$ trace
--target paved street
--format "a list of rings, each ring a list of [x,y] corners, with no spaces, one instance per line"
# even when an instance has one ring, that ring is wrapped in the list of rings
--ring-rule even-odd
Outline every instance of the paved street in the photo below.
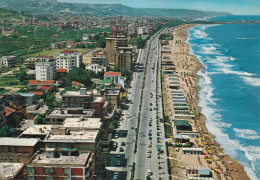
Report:
[[[128,96],[132,101],[127,110],[123,110],[123,120],[120,124],[119,130],[128,130],[128,134],[127,137],[120,137],[114,140],[118,145],[118,149],[113,153],[125,153],[125,157],[127,160],[127,167],[107,168],[116,171],[128,170],[127,179],[130,179],[131,175],[132,163],[136,162],[134,179],[147,179],[147,171],[150,170],[153,172],[151,179],[168,179],[167,158],[165,144],[164,126],[160,121],[163,117],[162,113],[160,66],[160,56],[160,47],[158,41],[159,34],[164,33],[165,29],[156,34],[148,41],[147,40],[146,48],[140,51],[137,62],[143,64],[146,69],[146,73],[145,84],[143,92],[142,104],[140,116],[139,132],[137,130],[138,120],[139,106],[141,102],[142,87],[144,76],[144,72],[134,72],[133,78]],[[137,151],[135,154],[134,150],[137,132],[138,132]],[[151,157],[147,157],[147,150],[151,150]],[[123,141],[127,144],[124,146],[120,146]],[[124,148],[124,152],[120,152],[120,147]],[[159,154],[158,148],[164,152]],[[148,49],[149,51],[149,55],[147,59]],[[146,66],[146,60],[148,60],[147,67]],[[157,75],[157,68],[159,68],[159,70]],[[157,67],[158,63],[160,67]],[[156,84],[159,86],[156,88]],[[152,123],[149,125],[149,121]]]

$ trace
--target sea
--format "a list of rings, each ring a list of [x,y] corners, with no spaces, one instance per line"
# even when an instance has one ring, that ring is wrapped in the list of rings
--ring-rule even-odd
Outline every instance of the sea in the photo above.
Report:
[[[240,21],[260,21],[260,16],[227,16],[225,17],[215,17],[210,20],[233,20],[237,22],[232,24],[217,24],[201,25],[190,29],[187,41],[191,47],[190,53],[195,55],[200,62],[204,67],[198,72],[200,89],[199,94],[200,99],[199,104],[202,108],[202,113],[207,117],[206,125],[209,131],[216,136],[216,140],[223,148],[224,152],[240,162],[244,167],[251,180],[260,180],[260,23],[237,23]]]

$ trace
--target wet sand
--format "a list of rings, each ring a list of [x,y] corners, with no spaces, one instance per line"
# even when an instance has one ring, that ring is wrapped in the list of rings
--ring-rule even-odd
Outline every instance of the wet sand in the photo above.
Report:
[[[229,156],[225,154],[219,144],[215,141],[214,137],[207,129],[205,124],[206,118],[205,116],[201,114],[201,107],[198,106],[199,100],[198,93],[199,89],[197,72],[203,67],[196,58],[194,55],[189,54],[190,48],[189,44],[186,42],[188,29],[198,25],[195,24],[185,24],[187,25],[182,25],[175,28],[173,34],[174,39],[167,45],[165,49],[171,48],[171,52],[164,52],[161,56],[168,56],[174,63],[180,84],[190,108],[195,116],[195,120],[189,120],[194,132],[200,132],[200,137],[198,138],[191,139],[195,146],[203,148],[203,151],[208,155],[189,155],[183,154],[175,148],[169,145],[169,158],[172,170],[173,179],[178,179],[185,176],[185,166],[205,166],[210,168],[214,179],[241,180],[245,180],[249,179],[245,171],[243,166]],[[169,117],[169,118],[174,115],[173,107],[169,93],[169,89],[167,83],[167,79],[163,74],[163,94],[165,115]]]

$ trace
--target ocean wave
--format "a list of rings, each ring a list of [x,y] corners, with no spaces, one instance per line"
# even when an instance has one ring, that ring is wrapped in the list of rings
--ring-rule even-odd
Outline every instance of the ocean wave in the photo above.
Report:
[[[255,38],[238,38],[236,39],[243,40],[251,40]]]
[[[241,129],[235,128],[233,130],[236,132],[236,136],[239,137],[246,139],[260,139],[260,137],[256,132],[256,131],[248,129]]]
[[[226,74],[232,74],[242,76],[254,76],[255,74],[247,72],[242,71],[238,71],[232,70],[228,68],[222,68],[217,70],[221,71]]]
[[[216,45],[207,44],[205,45],[201,45],[201,51],[198,52],[201,54],[211,54],[209,55],[216,54],[220,54],[220,53],[215,46]]]
[[[199,29],[193,29],[194,31],[192,35],[196,38],[199,39],[206,39],[208,36],[208,34]]]
[[[245,83],[251,86],[260,86],[260,78],[246,77],[243,76],[241,77]]]

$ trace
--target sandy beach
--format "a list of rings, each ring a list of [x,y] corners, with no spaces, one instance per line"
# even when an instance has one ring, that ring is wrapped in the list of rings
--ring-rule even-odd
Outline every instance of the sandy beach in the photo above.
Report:
[[[212,173],[213,179],[240,180],[247,180],[249,178],[245,171],[243,166],[226,154],[220,146],[215,140],[213,135],[207,130],[205,123],[206,119],[201,112],[201,107],[198,106],[199,99],[198,94],[199,89],[197,72],[203,67],[196,58],[194,55],[189,54],[190,48],[189,44],[186,43],[188,30],[193,27],[197,26],[197,24],[185,24],[187,25],[182,25],[175,28],[172,34],[174,39],[162,47],[162,58],[166,57],[173,62],[180,86],[182,90],[189,108],[194,115],[194,119],[189,120],[193,132],[197,132],[200,134],[198,137],[190,138],[190,140],[193,144],[193,147],[202,148],[204,155],[184,154],[177,148],[173,146],[169,146],[169,160],[171,168],[172,179],[183,179],[186,175],[186,166],[196,166],[208,167]],[[164,73],[163,78],[163,88],[164,110],[165,116],[170,119],[174,119],[175,113],[174,108],[170,94],[171,89],[169,87],[169,78]],[[177,134],[174,129],[172,134]]]

